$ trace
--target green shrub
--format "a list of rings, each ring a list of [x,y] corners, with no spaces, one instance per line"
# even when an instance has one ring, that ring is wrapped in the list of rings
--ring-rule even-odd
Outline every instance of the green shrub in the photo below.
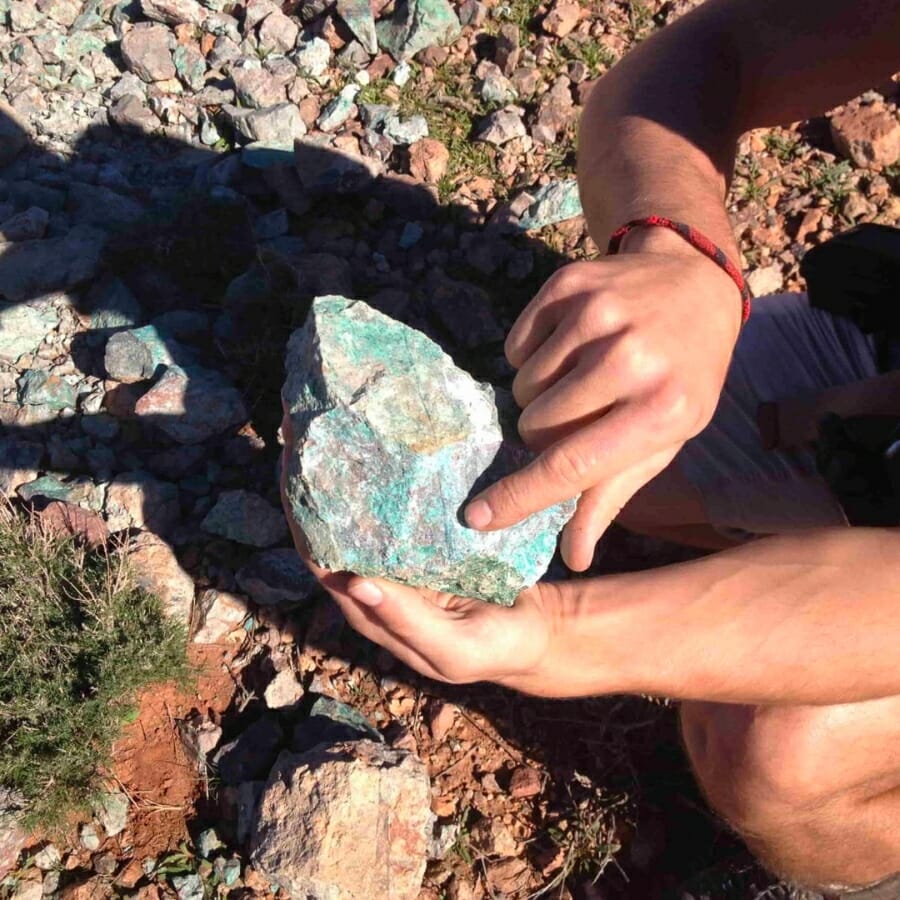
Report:
[[[133,717],[136,693],[148,683],[187,676],[185,628],[164,617],[160,600],[133,586],[122,554],[88,551],[72,540],[49,535],[34,522],[17,515],[8,507],[0,507],[0,785],[24,795],[27,805],[26,826],[54,828],[68,812],[84,808],[95,788],[99,767],[108,761],[111,747],[128,717]]]

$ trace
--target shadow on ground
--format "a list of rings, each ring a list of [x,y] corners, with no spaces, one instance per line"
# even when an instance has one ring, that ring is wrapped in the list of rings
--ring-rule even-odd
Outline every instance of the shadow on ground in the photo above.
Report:
[[[6,351],[7,389],[12,390],[11,372],[50,371],[61,363],[78,396],[75,414],[45,416],[46,402],[0,404],[2,466],[47,472],[69,487],[81,480],[137,485],[143,492],[145,526],[162,533],[200,586],[237,591],[234,574],[254,548],[203,532],[200,524],[222,490],[254,490],[276,505],[277,435],[285,342],[317,294],[336,293],[357,297],[432,336],[474,377],[508,387],[513,373],[502,357],[502,338],[516,315],[551,271],[568,261],[540,241],[483,218],[475,209],[440,204],[434,191],[403,176],[374,177],[367,167],[327,148],[225,155],[101,126],[85,133],[65,158],[28,143],[0,173],[0,200],[11,214],[39,208],[49,212],[45,235],[0,246],[0,284],[5,348],[19,310],[60,330],[59,302],[77,316],[78,329],[60,336],[57,359],[33,350],[17,361]],[[424,682],[344,627],[321,596],[305,608],[257,614],[260,628],[270,619],[294,634],[297,645],[346,661],[367,678],[375,700],[384,698],[386,681],[408,685],[419,701],[448,700],[489,720],[503,746],[540,763],[551,778],[533,815],[538,830],[568,815],[599,786],[603,809],[619,809],[614,840],[625,847],[598,883],[603,893],[579,895],[624,898],[660,897],[687,875],[737,848],[705,810],[682,756],[673,708],[638,698],[604,698],[573,702],[540,701],[488,686],[451,688]],[[613,529],[601,547],[596,572],[638,568],[678,560],[680,552]],[[114,380],[106,370],[108,344],[113,335],[150,324],[157,326],[149,348],[130,346],[122,367],[140,376]],[[173,362],[187,372],[172,408],[142,413],[139,401]],[[264,712],[262,701],[243,699],[221,721],[227,740]],[[545,832],[525,852],[539,864],[556,846]],[[247,668],[247,678],[264,686],[267,665],[264,658]],[[14,123],[3,121],[1,152],[16,142]],[[233,385],[239,392],[244,414],[235,414],[234,395],[221,399]],[[588,883],[593,872],[575,872],[571,885]],[[30,499],[37,508],[55,497],[38,493]]]

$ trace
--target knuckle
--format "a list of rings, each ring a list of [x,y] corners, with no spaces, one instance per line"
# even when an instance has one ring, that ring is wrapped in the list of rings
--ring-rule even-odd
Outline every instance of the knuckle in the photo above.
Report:
[[[585,482],[593,467],[593,461],[580,449],[564,443],[551,448],[540,457],[543,467],[553,482],[565,484],[578,489]]]
[[[650,405],[652,414],[659,427],[666,430],[692,431],[698,424],[701,417],[693,398],[686,385],[674,381],[668,380],[654,392]]]
[[[519,479],[514,476],[510,476],[496,483],[493,487],[493,491],[490,501],[490,505],[505,517],[518,515],[526,509],[526,493],[519,483]]]

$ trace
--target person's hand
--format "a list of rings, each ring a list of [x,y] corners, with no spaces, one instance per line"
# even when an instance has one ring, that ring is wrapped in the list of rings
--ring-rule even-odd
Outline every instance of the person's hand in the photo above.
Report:
[[[292,514],[286,491],[286,462],[282,464],[281,498],[295,546],[311,571],[337,603],[352,627],[425,676],[449,683],[491,681],[531,693],[552,695],[552,682],[545,677],[556,627],[570,603],[577,602],[578,584],[539,584],[519,595],[513,607],[503,607],[481,601],[342,572],[338,574],[319,567],[311,558],[305,537]],[[287,414],[282,423],[286,456],[294,442]]]
[[[686,440],[700,432],[713,417],[739,329],[741,305],[736,285],[716,265],[674,235],[632,231],[626,253],[599,261],[571,263],[553,275],[515,323],[506,340],[506,357],[518,371],[512,390],[522,410],[518,428],[525,443],[540,454],[531,464],[493,484],[468,505],[465,516],[469,526],[490,531],[511,526],[535,512],[580,494],[577,511],[562,534],[561,550],[568,567],[581,572],[590,565],[597,540],[631,497],[669,464]]]

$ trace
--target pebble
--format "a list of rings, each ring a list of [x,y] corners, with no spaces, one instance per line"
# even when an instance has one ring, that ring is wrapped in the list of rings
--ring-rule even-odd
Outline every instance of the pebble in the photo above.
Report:
[[[143,80],[149,83],[174,79],[177,74],[170,47],[172,40],[169,30],[161,25],[138,23],[123,38],[121,44],[121,53],[127,68]]]
[[[222,493],[213,507],[202,522],[202,528],[209,533],[218,535],[243,544],[262,548],[271,546],[287,538],[288,531],[283,511],[272,505],[260,495],[244,490],[231,490]]]
[[[107,792],[99,795],[95,801],[93,807],[95,816],[103,828],[107,836],[113,837],[121,833],[126,827],[129,805],[127,796],[119,792]]]
[[[93,824],[83,824],[79,830],[79,839],[82,846],[87,850],[91,852],[95,851],[99,848],[101,841],[96,829]]]
[[[285,669],[278,673],[265,689],[264,698],[267,706],[271,709],[282,709],[294,707],[301,701],[305,694],[304,688],[299,682],[294,672],[290,669]]]
[[[500,146],[514,139],[524,137],[527,133],[523,119],[524,110],[519,107],[509,106],[491,113],[479,123],[475,133],[475,139]]]

